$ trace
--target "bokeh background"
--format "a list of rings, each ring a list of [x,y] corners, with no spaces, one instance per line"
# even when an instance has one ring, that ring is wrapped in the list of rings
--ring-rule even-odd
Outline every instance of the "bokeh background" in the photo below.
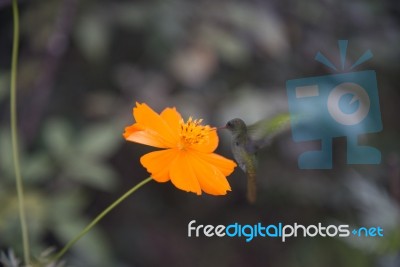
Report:
[[[25,184],[26,204],[33,255],[38,256],[47,248],[54,247],[58,249],[82,229],[89,221],[123,193],[148,175],[139,162],[140,156],[152,149],[140,145],[125,142],[122,137],[123,128],[133,122],[131,111],[136,101],[145,102],[158,111],[173,105],[185,116],[192,115],[216,126],[223,125],[229,118],[240,117],[250,124],[275,113],[287,111],[285,80],[335,73],[313,59],[319,50],[336,64],[340,62],[336,40],[349,39],[347,64],[351,65],[369,48],[374,54],[373,59],[359,66],[357,70],[376,69],[384,130],[380,133],[368,135],[366,142],[382,150],[382,164],[346,166],[345,138],[334,139],[334,168],[330,170],[298,170],[296,157],[311,144],[295,144],[288,133],[281,134],[260,156],[259,199],[255,205],[249,205],[245,198],[245,177],[238,168],[229,178],[233,190],[226,197],[198,196],[175,189],[171,184],[150,183],[119,206],[65,256],[68,266],[102,267],[155,266],[196,266],[371,267],[400,267],[400,146],[399,137],[400,5],[397,0],[368,1],[322,0],[301,1],[287,0],[215,1],[201,0],[131,1],[21,0],[21,37],[18,85],[18,103],[22,172]],[[13,249],[21,259],[21,241],[11,157],[9,118],[9,84],[12,37],[12,14],[10,0],[0,0],[0,250]],[[314,238],[293,238],[284,243],[277,239],[257,238],[247,244],[243,238],[187,238],[187,223],[194,219],[200,224],[258,223],[347,224],[354,226],[379,226],[384,228],[385,237],[364,239]],[[231,157],[228,133],[221,132],[218,153]]]

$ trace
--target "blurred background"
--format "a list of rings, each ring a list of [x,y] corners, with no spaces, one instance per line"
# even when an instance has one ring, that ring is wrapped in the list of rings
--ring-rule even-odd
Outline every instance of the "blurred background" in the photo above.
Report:
[[[369,48],[375,56],[355,70],[376,70],[383,124],[383,132],[367,135],[367,142],[382,151],[382,163],[378,165],[346,165],[346,138],[334,139],[334,168],[330,170],[298,170],[297,156],[311,144],[294,143],[289,132],[282,135],[261,154],[259,166],[259,199],[255,205],[248,205],[245,196],[245,177],[239,168],[228,179],[233,190],[226,197],[198,196],[175,189],[171,184],[150,183],[129,198],[104,219],[96,228],[74,246],[65,258],[68,266],[102,267],[159,266],[239,266],[328,267],[333,266],[370,267],[400,267],[400,135],[399,115],[400,4],[397,0],[369,1],[322,0],[301,1],[285,0],[217,1],[201,0],[133,1],[21,0],[21,39],[18,84],[18,103],[22,172],[25,184],[26,206],[33,255],[37,257],[48,247],[59,249],[109,204],[148,175],[139,162],[140,156],[153,149],[125,141],[122,137],[123,128],[132,123],[132,108],[137,101],[146,103],[159,112],[166,107],[175,106],[186,117],[192,115],[216,126],[224,125],[227,120],[238,116],[250,124],[278,112],[287,112],[286,80],[336,73],[313,59],[319,50],[338,66],[340,62],[337,39],[349,39],[347,65],[351,65]],[[21,239],[12,166],[9,121],[9,85],[12,38],[12,13],[10,0],[0,0],[0,250],[13,249],[18,257],[22,258]],[[346,224],[353,226],[381,226],[384,230],[385,238],[293,238],[284,243],[277,239],[257,238],[247,244],[243,238],[187,238],[187,224],[194,219],[199,224],[263,223]],[[218,152],[232,159],[229,134],[221,132]]]

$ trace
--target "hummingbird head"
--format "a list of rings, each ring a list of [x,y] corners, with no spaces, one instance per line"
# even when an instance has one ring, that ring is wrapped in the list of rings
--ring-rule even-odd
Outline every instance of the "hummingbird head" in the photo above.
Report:
[[[231,120],[226,123],[225,128],[229,130],[233,133],[240,134],[238,133],[243,133],[247,132],[247,127],[245,123],[242,119],[236,118]]]

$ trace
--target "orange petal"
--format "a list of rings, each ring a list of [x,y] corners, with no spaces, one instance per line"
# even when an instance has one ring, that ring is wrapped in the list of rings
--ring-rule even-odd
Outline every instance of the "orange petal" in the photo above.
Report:
[[[170,180],[169,171],[172,163],[174,162],[178,155],[176,151],[172,149],[163,150],[159,151],[151,152],[141,157],[140,162],[157,182],[166,182]]]
[[[223,175],[228,176],[232,173],[237,164],[233,161],[217,154],[215,153],[211,153],[207,154],[195,151],[191,151],[197,158],[202,160],[203,161],[213,165],[221,171]]]
[[[147,145],[159,148],[167,148],[170,146],[169,145],[164,139],[159,137],[160,136],[155,133],[150,131],[144,130],[141,126],[136,123],[132,125],[125,128],[125,131],[123,135],[125,139],[129,141]]]
[[[182,119],[181,114],[178,112],[177,112],[175,108],[165,108],[160,115],[169,126],[174,135],[175,136],[179,136],[180,132],[180,122]]]
[[[171,163],[170,175],[172,183],[178,188],[185,191],[189,192],[193,192],[197,194],[197,195],[201,195],[201,189],[198,181],[189,161],[187,157],[187,152],[179,151],[178,156],[172,164]]]
[[[211,128],[208,134],[208,142],[206,143],[195,144],[191,145],[191,148],[197,151],[203,152],[206,153],[212,153],[217,148],[219,141],[219,140],[216,129],[215,128]]]
[[[230,186],[226,178],[222,172],[218,168],[211,164],[193,155],[190,158],[190,162],[198,180],[203,191],[209,194],[216,195],[224,195],[231,190]]]
[[[167,144],[169,148],[170,147],[174,147],[178,141],[178,137],[163,118],[149,107],[146,103],[141,104],[136,102],[136,106],[133,110],[133,114],[136,122],[149,133],[154,137],[161,139],[163,143]]]

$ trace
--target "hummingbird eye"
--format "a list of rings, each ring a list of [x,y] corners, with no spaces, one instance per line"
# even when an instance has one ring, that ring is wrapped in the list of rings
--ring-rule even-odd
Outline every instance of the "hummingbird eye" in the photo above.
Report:
[[[232,127],[232,122],[230,120],[227,124],[228,127]]]

